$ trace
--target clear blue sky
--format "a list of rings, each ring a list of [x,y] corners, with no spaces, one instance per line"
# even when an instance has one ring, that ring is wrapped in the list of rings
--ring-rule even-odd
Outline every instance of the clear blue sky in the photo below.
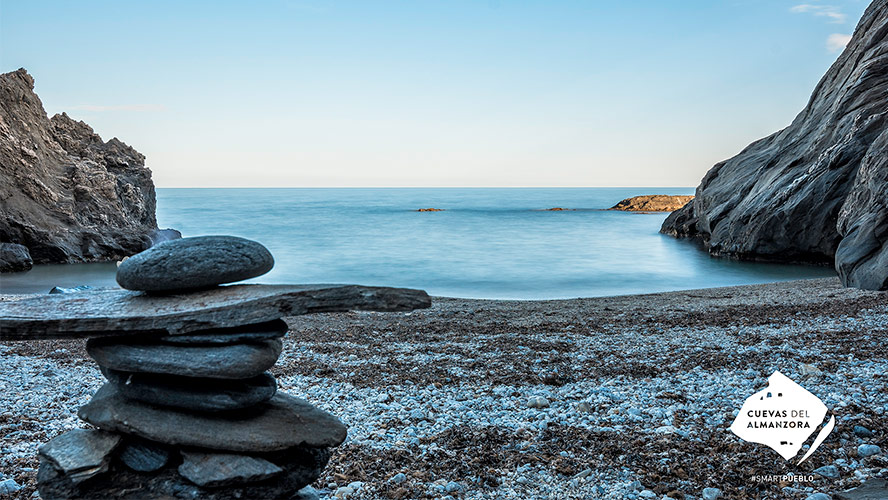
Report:
[[[817,81],[839,54],[844,37],[851,34],[868,1],[861,0],[605,1],[341,1],[173,2],[1,0],[0,11],[0,71],[26,67],[36,79],[36,89],[50,115],[62,111],[93,126],[106,139],[116,136],[145,154],[157,186],[694,186],[712,164],[735,154],[752,141],[786,126],[803,107]]]

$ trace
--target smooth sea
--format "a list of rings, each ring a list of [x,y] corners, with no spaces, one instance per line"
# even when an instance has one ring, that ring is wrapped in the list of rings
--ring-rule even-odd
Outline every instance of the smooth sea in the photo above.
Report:
[[[679,240],[657,233],[667,213],[641,214],[603,210],[628,197],[647,194],[693,194],[693,188],[282,188],[218,189],[162,188],[157,190],[157,218],[160,228],[177,228],[185,236],[232,234],[256,240],[267,246],[275,257],[275,269],[252,282],[267,283],[349,283],[420,288],[439,296],[502,299],[545,299],[635,294],[832,276],[836,273],[828,267],[752,263],[712,258],[692,242]],[[29,272],[3,275],[1,293],[40,293],[57,286],[114,286],[114,263],[38,266]],[[444,209],[438,212],[416,212],[422,208]],[[572,210],[546,211],[555,207]]]

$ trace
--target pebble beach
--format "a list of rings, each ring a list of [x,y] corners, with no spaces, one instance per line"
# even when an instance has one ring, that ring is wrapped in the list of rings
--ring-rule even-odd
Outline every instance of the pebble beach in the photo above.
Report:
[[[808,498],[820,492],[830,496],[876,478],[888,478],[888,294],[843,288],[835,278],[629,296],[542,301],[513,301],[434,298],[432,308],[408,313],[335,313],[286,318],[290,327],[278,364],[271,370],[280,388],[338,416],[348,428],[348,440],[335,450],[323,476],[312,486],[319,498],[578,498],[683,499]],[[4,498],[36,498],[37,447],[66,430],[88,426],[75,416],[104,380],[84,350],[84,340],[0,342],[0,482],[11,489]],[[797,467],[766,446],[743,442],[727,430],[745,399],[763,387],[776,369],[818,396],[836,417],[837,427],[811,458]]]

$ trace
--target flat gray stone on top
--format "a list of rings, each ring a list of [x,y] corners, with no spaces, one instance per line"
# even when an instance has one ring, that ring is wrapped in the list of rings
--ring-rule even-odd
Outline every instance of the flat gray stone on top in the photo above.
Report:
[[[268,372],[255,377],[242,380],[222,380],[121,372],[113,370],[103,369],[106,378],[113,383],[119,392],[127,398],[151,404],[200,411],[223,411],[247,408],[263,403],[273,397],[277,388],[275,379]]]
[[[110,289],[88,290],[75,294],[43,294],[18,298],[7,295],[8,300],[0,301],[0,340],[17,340],[111,336],[181,334],[214,328],[224,328],[269,321],[283,317],[322,312],[343,312],[351,310],[386,311],[407,311],[430,307],[431,299],[424,291],[411,289],[349,285],[230,285],[189,293],[158,296],[133,291]]]
[[[268,461],[260,458],[241,455],[214,453],[182,452],[183,462],[178,468],[178,472],[185,478],[202,487],[216,487],[243,484],[260,481],[271,478],[283,472],[283,469]]]
[[[265,340],[260,342],[218,345],[182,345],[125,343],[113,338],[96,338],[88,340],[86,348],[87,352],[101,367],[125,372],[164,374],[191,377],[227,379],[245,379],[260,375],[275,364],[282,350],[282,343],[280,339]]]
[[[39,455],[48,460],[63,474],[76,484],[108,470],[109,456],[119,443],[122,438],[118,435],[98,430],[74,429],[54,438],[39,448]]]
[[[157,342],[172,344],[232,344],[247,341],[256,341],[280,338],[286,335],[289,328],[286,322],[281,319],[249,325],[227,328],[221,328],[197,331],[187,335],[169,335],[157,338]]]
[[[123,261],[118,268],[116,279],[122,288],[139,291],[160,292],[197,289],[249,279],[265,274],[273,268],[274,260],[270,252],[260,243],[239,237],[222,235],[182,238],[162,242]]]
[[[77,415],[87,422],[105,430],[131,434],[150,440],[174,446],[188,446],[217,450],[251,453],[279,451],[298,446],[323,447],[337,446],[345,440],[347,432],[345,426],[334,416],[313,406],[304,400],[279,392],[270,400],[253,408],[232,414],[212,413],[198,413],[154,406],[126,399],[110,384],[105,384],[87,404],[80,408]]]

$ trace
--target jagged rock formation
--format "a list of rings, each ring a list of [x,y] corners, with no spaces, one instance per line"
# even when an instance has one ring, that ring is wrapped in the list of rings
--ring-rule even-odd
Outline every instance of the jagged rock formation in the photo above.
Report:
[[[875,0],[864,13],[849,44],[816,87],[806,107],[787,128],[753,143],[736,156],[712,167],[696,190],[695,199],[668,217],[660,231],[674,236],[699,238],[711,254],[743,259],[823,263],[834,262],[845,285],[873,289],[886,289],[888,281],[888,159],[888,0]]]
[[[644,195],[624,199],[608,210],[643,212],[672,212],[682,207],[694,198],[693,196],[683,195]]]
[[[155,218],[155,192],[150,170],[144,166],[144,155],[115,138],[105,142],[84,122],[73,120],[64,113],[48,118],[40,100],[33,90],[35,80],[23,69],[0,75],[0,242],[21,244],[27,248],[34,263],[66,263],[118,259],[142,251],[151,245],[151,236],[157,228]]]

